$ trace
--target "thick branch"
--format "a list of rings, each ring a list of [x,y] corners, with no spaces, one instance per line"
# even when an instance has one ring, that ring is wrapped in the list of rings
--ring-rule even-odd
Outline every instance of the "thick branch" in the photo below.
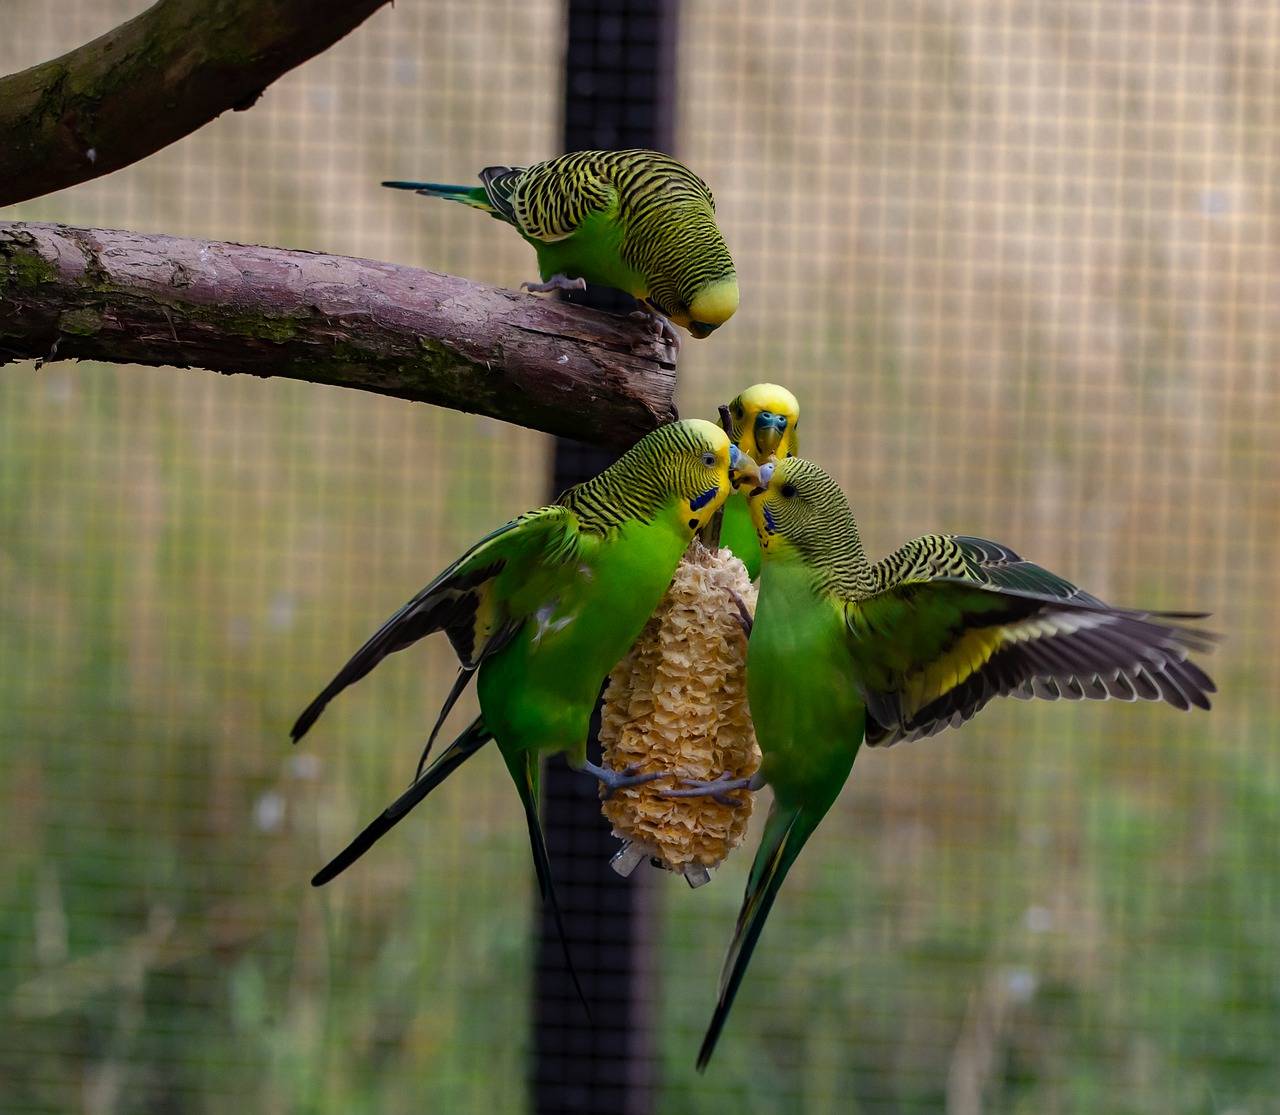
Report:
[[[0,79],[0,206],[49,193],[127,166],[191,133],[226,110],[248,108],[274,80],[339,40],[389,0],[160,0],[136,18],[61,57]]]
[[[190,367],[341,385],[487,415],[547,432],[606,445],[625,446],[673,415],[674,366],[647,327],[625,318],[448,276],[387,263],[298,251],[45,224],[0,222],[0,365],[22,358],[95,360]]]

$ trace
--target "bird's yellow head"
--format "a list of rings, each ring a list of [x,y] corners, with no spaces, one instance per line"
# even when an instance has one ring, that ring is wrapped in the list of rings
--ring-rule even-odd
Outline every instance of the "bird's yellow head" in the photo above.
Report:
[[[856,525],[844,494],[838,484],[815,463],[793,457],[761,465],[756,485],[748,491],[750,508],[765,561],[795,554],[812,559],[820,559],[847,535],[856,540]]]
[[[739,288],[735,274],[730,275],[709,284],[700,289],[688,303],[687,320],[676,322],[687,328],[694,338],[706,338],[735,313],[739,305]]]
[[[776,384],[755,384],[741,393],[728,406],[730,435],[740,450],[762,465],[772,456],[782,460],[799,454],[798,434],[799,402],[789,390]]]
[[[730,273],[728,277],[706,285],[686,302],[677,298],[663,297],[653,291],[644,301],[650,308],[667,316],[671,322],[688,330],[693,337],[700,339],[706,338],[733,315],[738,307],[739,295],[736,277]]]
[[[634,271],[638,284],[624,288],[673,323],[688,330],[696,338],[705,338],[731,318],[739,306],[739,290],[735,264],[716,221],[714,197],[706,183],[686,166],[667,156],[647,151],[643,156],[648,165],[634,203],[627,206],[629,213],[622,220],[622,258]]]
[[[732,444],[725,432],[713,423],[697,418],[671,424],[649,435],[645,440],[653,439],[661,455],[662,466],[676,499],[676,511],[684,527],[691,534],[705,525],[739,484],[755,484],[758,480],[758,471],[755,465]]]

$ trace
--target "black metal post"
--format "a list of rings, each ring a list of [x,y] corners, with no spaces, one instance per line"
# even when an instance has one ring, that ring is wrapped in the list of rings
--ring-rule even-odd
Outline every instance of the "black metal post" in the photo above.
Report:
[[[569,1113],[645,1115],[653,1109],[655,1070],[650,1013],[653,992],[647,893],[643,871],[626,880],[615,874],[607,862],[617,847],[603,818],[594,781],[573,771],[559,757],[546,765],[542,784],[547,838],[570,947],[593,1013],[589,1023],[567,973],[552,918],[544,911],[541,919],[535,992],[532,1085],[535,1110],[541,1115]],[[644,147],[671,150],[673,142],[676,0],[568,0],[564,90],[564,149]],[[557,492],[596,473],[613,461],[613,455],[561,438],[555,452],[554,488]],[[607,309],[632,310],[630,299],[607,291],[589,290],[571,299]],[[599,746],[594,722],[588,752],[599,762]]]

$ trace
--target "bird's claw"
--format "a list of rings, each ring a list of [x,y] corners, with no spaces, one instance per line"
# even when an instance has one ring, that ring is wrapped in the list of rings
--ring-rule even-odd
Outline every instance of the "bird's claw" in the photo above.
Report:
[[[718,803],[728,807],[737,807],[744,804],[743,799],[729,795],[740,790],[752,791],[759,788],[757,776],[734,778],[726,771],[714,779],[706,781],[691,779],[680,779],[679,783],[683,788],[663,792],[661,796],[665,798],[676,798],[709,797]]]
[[[665,776],[667,772],[659,771],[639,772],[638,764],[631,764],[619,772],[588,762],[581,769],[597,778],[604,789],[603,799],[608,800],[617,790],[644,784]]]
[[[637,309],[629,315],[632,319],[646,322],[658,338],[665,342],[669,348],[673,348],[677,357],[681,349],[681,338],[675,327],[665,315],[648,309]]]
[[[744,631],[749,640],[753,629],[753,617],[743,597],[734,589],[728,587],[727,591],[733,602],[738,612],[737,618]]]
[[[578,291],[585,290],[587,286],[586,281],[580,277],[571,279],[563,274],[556,274],[544,282],[523,282],[520,288],[531,293],[546,293],[556,291]]]

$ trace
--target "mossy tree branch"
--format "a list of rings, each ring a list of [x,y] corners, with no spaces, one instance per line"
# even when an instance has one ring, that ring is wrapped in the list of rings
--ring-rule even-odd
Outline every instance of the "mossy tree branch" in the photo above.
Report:
[[[486,415],[555,434],[622,448],[673,415],[674,366],[667,350],[644,325],[621,317],[444,275],[387,263],[308,252],[47,224],[0,222],[0,366],[18,359],[82,359],[208,369],[346,386]]]
[[[277,78],[335,43],[390,0],[160,0],[137,17],[64,56],[0,79],[0,207],[46,194],[127,166],[191,133],[228,109],[246,109]]]

